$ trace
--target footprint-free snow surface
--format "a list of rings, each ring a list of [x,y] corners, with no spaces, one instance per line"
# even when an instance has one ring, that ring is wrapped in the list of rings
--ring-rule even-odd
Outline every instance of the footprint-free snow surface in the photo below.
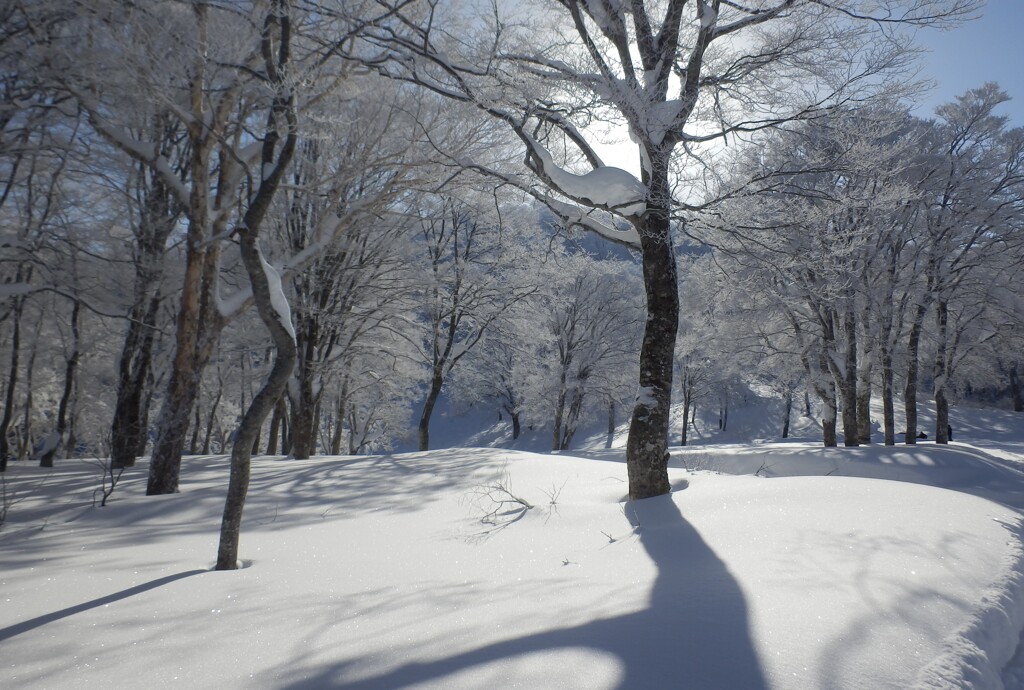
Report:
[[[9,688],[723,688],[1019,688],[1013,658],[1024,616],[1020,514],[1024,477],[1005,450],[1001,457],[974,445],[828,450],[794,443],[777,447],[704,448],[674,455],[672,495],[628,503],[622,451],[604,451],[588,458],[488,449],[459,449],[380,457],[255,460],[241,546],[244,569],[212,572],[227,474],[224,457],[187,458],[180,495],[143,497],[146,464],[127,470],[106,508],[90,505],[101,472],[84,461],[68,461],[52,472],[13,463],[6,477],[11,506],[0,539],[0,687]]]

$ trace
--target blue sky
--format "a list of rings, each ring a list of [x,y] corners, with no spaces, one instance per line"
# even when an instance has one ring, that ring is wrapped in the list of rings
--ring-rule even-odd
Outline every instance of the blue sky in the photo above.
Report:
[[[1014,99],[1001,107],[1001,114],[1009,116],[1011,126],[1024,126],[1024,0],[988,0],[980,18],[965,24],[954,30],[942,32],[934,30],[923,31],[918,34],[918,41],[932,52],[925,56],[923,76],[937,82],[936,89],[922,101],[918,115],[930,116],[936,105],[951,100],[954,96],[988,81],[996,81]]]

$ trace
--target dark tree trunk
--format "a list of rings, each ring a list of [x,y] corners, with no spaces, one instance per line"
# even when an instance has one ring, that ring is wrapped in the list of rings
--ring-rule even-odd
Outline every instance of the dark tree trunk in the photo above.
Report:
[[[201,412],[199,404],[197,403],[194,408],[194,418],[192,424],[192,432],[191,441],[189,445],[189,455],[198,455],[200,451],[199,439],[200,431],[202,427],[201,420]]]
[[[793,403],[793,391],[791,388],[786,391],[784,402],[784,418],[782,430],[782,438],[785,439],[789,437],[791,414]]]
[[[264,323],[270,331],[277,348],[277,354],[270,374],[264,386],[256,395],[243,416],[232,448],[229,484],[222,522],[216,570],[228,570],[237,568],[241,521],[249,484],[252,447],[261,426],[284,392],[295,364],[297,353],[294,339],[281,322],[271,302],[269,288],[259,252],[255,244],[256,239],[250,232],[240,232],[242,256],[252,284],[258,311]]]
[[[11,353],[5,395],[4,413],[0,421],[0,471],[6,471],[10,452],[8,431],[14,416],[14,400],[19,364],[21,320],[23,312],[24,298],[16,298],[14,306],[11,313],[13,321],[11,341]]]
[[[856,324],[853,310],[849,309],[844,313],[843,329],[846,340],[845,364],[841,379],[837,378],[843,398],[842,403],[842,418],[844,438],[844,445],[850,447],[859,446],[859,428],[857,412],[858,408],[857,383],[858,379],[857,362]]]
[[[308,459],[316,450],[316,413],[320,396],[315,390],[316,346],[319,336],[318,324],[315,317],[306,317],[298,330],[300,359],[297,363],[296,381],[297,385],[294,389],[295,399],[291,400],[292,405],[291,414],[292,443],[291,454],[295,459]]]
[[[223,381],[218,378],[218,389],[209,410],[201,454],[206,455],[211,453],[211,441],[213,433],[213,429],[216,419],[216,415],[222,395],[223,389]],[[218,450],[221,454],[226,451],[222,443]],[[199,417],[197,413],[196,420],[198,424]]]
[[[936,302],[936,334],[937,346],[934,365],[934,399],[936,407],[936,420],[935,443],[940,444],[947,444],[949,440],[949,405],[946,393],[950,369],[947,359],[948,315],[948,304],[944,299]]]
[[[916,445],[918,430],[918,417],[917,400],[918,384],[920,339],[923,327],[923,322],[927,309],[926,305],[918,305],[909,335],[907,350],[908,361],[907,378],[904,391],[904,399],[906,423],[905,444],[910,445]]]
[[[563,428],[561,441],[559,450],[568,450],[573,440],[582,411],[582,407],[584,396],[582,388],[577,388],[573,393],[573,395]]]
[[[297,349],[293,327],[277,309],[272,295],[268,272],[273,270],[266,266],[257,244],[259,229],[294,153],[297,136],[294,98],[283,84],[290,53],[291,30],[288,0],[274,0],[264,19],[264,61],[268,76],[277,89],[268,117],[261,153],[261,170],[265,171],[257,191],[238,228],[240,254],[251,284],[258,314],[270,333],[277,351],[275,361],[267,380],[244,414],[233,444],[228,492],[222,520],[216,570],[237,568],[241,521],[250,478],[251,449],[262,424],[285,390],[297,360]],[[288,131],[278,153],[279,130]],[[270,49],[277,38],[277,51]],[[279,283],[275,289],[283,290]]]
[[[66,363],[63,392],[58,407],[56,432],[62,441],[47,451],[40,459],[40,467],[54,467],[54,458],[58,450],[62,446],[67,428],[67,414],[70,401],[73,393],[80,353],[79,342],[80,332],[79,328],[80,302],[75,300],[72,307],[71,322],[72,339],[71,352]]]
[[[690,412],[690,396],[685,394],[684,393],[683,410],[683,421],[680,433],[680,446],[686,446],[688,441],[688,436],[687,436]]]
[[[284,395],[276,402],[273,411],[268,438],[267,455],[276,455],[278,450],[278,442],[280,429],[284,419],[287,414],[286,404]]]
[[[334,424],[330,445],[330,454],[336,456],[341,454],[341,447],[344,431],[346,400],[347,395],[344,387],[340,395],[335,409]]]
[[[512,425],[512,439],[515,441],[521,436],[521,417],[519,411],[515,411],[510,414]]]
[[[640,356],[639,394],[632,414],[626,450],[630,500],[636,500],[669,493],[671,489],[668,477],[668,443],[675,343],[678,329],[679,300],[676,262],[669,216],[671,193],[668,182],[668,168],[669,156],[667,151],[649,151],[651,166],[647,175],[649,189],[648,206],[639,224],[647,314]]]
[[[1018,373],[1018,366],[1016,362],[1010,366],[1009,376],[1010,390],[1012,399],[1013,411],[1018,412],[1024,411],[1024,396]]]
[[[888,446],[895,446],[895,429],[893,389],[893,374],[892,355],[888,345],[883,345],[881,357],[881,378],[882,390],[884,445]]]
[[[431,380],[431,384],[421,414],[418,425],[419,441],[419,451],[425,451],[429,450],[429,426],[431,417],[443,385],[443,379],[440,372],[436,371]]]

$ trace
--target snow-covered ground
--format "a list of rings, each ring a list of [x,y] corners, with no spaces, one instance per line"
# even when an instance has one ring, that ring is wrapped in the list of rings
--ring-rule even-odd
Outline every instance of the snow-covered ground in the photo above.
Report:
[[[969,410],[956,422],[958,441],[948,447],[821,449],[812,442],[701,445],[673,450],[672,495],[628,504],[622,451],[595,443],[574,454],[548,455],[501,449],[454,449],[376,457],[256,460],[241,547],[245,569],[212,572],[227,472],[224,457],[187,458],[179,496],[143,497],[146,463],[128,471],[105,509],[91,507],[100,470],[82,461],[69,461],[52,471],[12,464],[6,488],[14,497],[0,541],[0,688],[160,687],[213,688],[509,688],[981,688],[1024,687],[1020,661],[1010,663],[1024,619],[1024,562],[1020,518],[1024,500],[1024,416]]]

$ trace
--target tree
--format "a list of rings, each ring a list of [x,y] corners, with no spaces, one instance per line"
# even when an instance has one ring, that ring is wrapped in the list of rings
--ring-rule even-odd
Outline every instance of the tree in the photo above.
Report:
[[[878,16],[863,13],[859,3],[780,0],[749,5],[732,2],[673,0],[655,4],[552,0],[541,25],[515,26],[495,10],[488,40],[466,42],[440,2],[407,14],[403,30],[370,31],[366,40],[382,51],[368,60],[386,75],[418,84],[445,97],[471,105],[508,126],[525,151],[524,162],[532,177],[499,171],[489,171],[545,201],[569,225],[580,226],[641,251],[648,313],[640,358],[639,386],[626,452],[631,497],[637,499],[669,492],[667,447],[678,302],[672,220],[686,204],[673,188],[679,173],[700,157],[690,157],[704,144],[763,130],[779,123],[817,113],[835,103],[862,97],[867,89],[883,85],[885,71],[902,65],[909,55],[903,37],[887,28],[894,24],[925,25],[963,16],[977,4],[968,0],[890,0],[877,4]],[[598,120],[623,126],[637,145],[642,177],[603,164],[588,140],[585,128]],[[467,167],[482,169],[476,161],[466,161]]]
[[[934,307],[936,348],[932,369],[933,391],[936,407],[936,443],[948,442],[948,387],[963,345],[964,327],[985,311],[975,307],[973,317],[960,310],[953,325],[950,320],[951,303],[980,280],[986,269],[1014,244],[1012,237],[1024,203],[1024,128],[1006,130],[1007,119],[992,112],[1009,97],[993,82],[969,91],[937,109],[938,121],[923,123],[922,154],[913,179],[922,193],[913,241],[919,250],[915,257],[917,272],[923,276],[923,284],[915,306],[909,337],[908,368],[905,398],[907,409],[907,444],[913,444],[916,437],[916,408],[919,350],[926,315]]]
[[[529,293],[532,288],[509,283],[509,266],[515,264],[516,247],[500,218],[492,221],[481,207],[471,205],[452,197],[439,197],[434,204],[427,204],[420,212],[419,225],[423,248],[426,252],[426,271],[423,286],[425,334],[421,355],[429,370],[429,379],[418,422],[419,450],[429,450],[429,422],[445,382],[451,372],[484,338],[493,324],[506,309]]]

